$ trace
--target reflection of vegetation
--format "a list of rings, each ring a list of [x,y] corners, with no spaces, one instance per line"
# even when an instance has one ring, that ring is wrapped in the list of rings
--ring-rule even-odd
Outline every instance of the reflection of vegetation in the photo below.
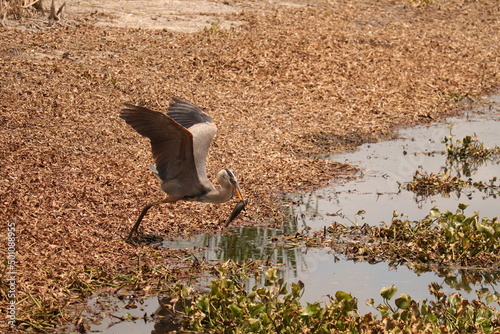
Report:
[[[457,290],[461,290],[469,292],[473,291],[473,286],[481,285],[483,291],[488,289],[487,285],[497,284],[500,280],[500,271],[495,271],[491,272],[483,269],[459,269],[456,275],[449,275],[445,278],[444,282],[450,287]]]
[[[216,254],[216,258],[223,261],[231,259],[233,261],[241,263],[250,258],[261,260],[266,260],[271,257],[281,255],[273,253],[278,252],[274,244],[270,243],[270,240],[280,235],[279,231],[273,229],[255,228],[243,228],[238,229],[238,233],[226,234],[220,237],[217,237],[217,245],[213,250]]]
[[[236,277],[233,269],[228,275],[221,267],[218,272],[220,277],[212,282],[208,293],[197,296],[186,297],[185,289],[179,288],[180,299],[184,304],[184,311],[177,312],[180,317],[185,319],[185,328],[199,332],[222,333],[330,333],[417,332],[436,333],[451,332],[455,333],[470,332],[493,333],[500,322],[500,313],[487,304],[498,300],[498,296],[494,294],[478,295],[484,299],[470,302],[457,293],[446,296],[437,283],[430,284],[429,291],[436,300],[415,302],[409,295],[403,294],[394,300],[394,306],[390,301],[398,290],[395,286],[383,288],[380,293],[385,302],[375,307],[380,313],[380,319],[370,313],[360,317],[357,305],[357,299],[346,293],[339,290],[334,296],[330,296],[327,303],[308,303],[305,307],[299,302],[305,286],[300,282],[292,283],[289,288],[282,279],[278,278],[276,269],[272,268],[266,271],[264,285],[255,285],[249,293],[239,282],[242,280]],[[366,302],[372,306],[375,302],[371,299]],[[183,302],[188,297],[189,302]]]
[[[302,258],[303,254],[301,249],[294,247],[283,247],[278,242],[283,235],[283,231],[276,229],[268,229],[260,227],[244,227],[235,229],[230,233],[226,233],[222,235],[215,235],[205,234],[195,237],[188,243],[190,248],[194,246],[197,250],[192,255],[199,261],[201,257],[212,261],[226,261],[230,260],[241,264],[251,259],[267,264],[271,264],[283,265],[290,271],[296,274],[299,267],[303,266],[305,262]],[[297,227],[293,225],[297,221],[292,221],[290,226],[283,227],[287,231],[296,231]],[[201,256],[197,252],[201,252]]]
[[[461,141],[459,140],[453,141],[453,136],[451,135],[444,138],[444,142],[446,145],[447,154],[445,172],[449,170],[455,169],[457,172],[469,177],[477,171],[478,167],[489,161],[493,162],[493,161],[498,160],[500,153],[500,147],[495,146],[494,148],[486,148],[482,142],[478,141],[477,137],[466,136]]]
[[[496,177],[486,182],[481,181],[477,182],[473,181],[470,177],[475,173],[480,166],[488,162],[499,164],[500,147],[486,148],[483,143],[479,142],[476,137],[467,136],[460,141],[459,140],[453,141],[453,135],[444,138],[447,153],[446,164],[443,168],[443,172],[437,173],[428,173],[423,171],[421,167],[414,173],[412,181],[401,184],[398,187],[414,192],[417,197],[424,198],[438,194],[446,196],[454,191],[459,198],[462,190],[468,187],[473,187],[484,193],[488,197],[496,197],[500,192],[500,186],[496,184],[497,179]],[[461,178],[462,175],[467,176],[467,181]]]
[[[486,197],[491,197],[496,198],[498,194],[499,196],[500,194],[500,186],[496,184],[497,180],[497,177],[495,177],[487,182],[478,181],[480,182],[473,182],[472,185],[477,189],[485,193]]]

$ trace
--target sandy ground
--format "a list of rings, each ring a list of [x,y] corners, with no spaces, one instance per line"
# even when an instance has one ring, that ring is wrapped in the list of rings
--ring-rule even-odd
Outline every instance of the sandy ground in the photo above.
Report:
[[[135,103],[164,111],[173,95],[200,105],[217,123],[219,130],[210,152],[209,175],[211,179],[222,167],[234,170],[250,203],[247,211],[235,224],[279,225],[285,217],[278,203],[283,193],[318,187],[352,171],[351,166],[319,159],[318,155],[351,149],[362,143],[390,138],[398,126],[435,121],[453,113],[467,101],[481,102],[482,96],[498,89],[500,72],[499,9],[496,0],[474,1],[451,0],[418,6],[419,1],[395,0],[370,1],[356,0],[345,2],[192,1],[191,7],[185,1],[157,2],[164,10],[149,6],[153,2],[109,1],[68,2],[61,21],[48,23],[46,17],[34,16],[18,21],[8,16],[0,30],[0,209],[5,220],[0,244],[7,245],[7,223],[15,223],[17,328],[0,322],[0,331],[33,330],[38,326],[53,327],[72,321],[66,306],[79,307],[85,286],[99,283],[105,285],[137,272],[139,263],[140,273],[136,288],[144,291],[174,272],[167,259],[177,254],[146,245],[134,246],[122,241],[145,203],[162,197],[156,178],[145,168],[152,162],[148,143],[117,117],[122,103]],[[234,201],[225,205],[178,204],[152,209],[143,223],[143,232],[163,237],[187,235],[199,231],[217,231],[232,208]],[[2,279],[0,314],[6,318],[9,285]],[[8,256],[6,247],[0,249],[2,260]]]
[[[167,0],[153,1],[149,0],[145,1],[120,1],[77,1],[67,10],[78,17],[95,13],[101,17],[95,25],[99,26],[126,27],[148,29],[167,29],[174,32],[193,33],[213,24],[219,24],[221,27],[228,28],[242,24],[242,21],[234,20],[224,20],[224,14],[234,14],[240,12],[244,8],[232,5],[228,2]]]
[[[141,1],[135,0],[100,1],[94,0],[76,0],[67,2],[60,1],[54,2],[57,10],[64,2],[65,4],[60,18],[79,20],[83,18],[93,21],[94,25],[102,27],[117,27],[151,29],[166,29],[173,32],[186,33],[195,33],[205,28],[216,26],[226,29],[238,26],[246,22],[238,19],[238,14],[246,11],[264,13],[273,11],[275,7],[286,8],[294,8],[307,7],[319,2],[306,0],[274,1],[270,0],[264,1],[208,0],[160,0],[156,1],[148,0]],[[45,2],[44,7],[45,11],[49,12],[49,4]]]

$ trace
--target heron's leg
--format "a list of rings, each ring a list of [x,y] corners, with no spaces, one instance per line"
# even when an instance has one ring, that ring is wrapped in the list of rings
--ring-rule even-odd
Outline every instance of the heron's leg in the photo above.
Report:
[[[163,203],[175,202],[177,200],[170,198],[168,195],[166,198],[160,201],[154,202],[146,205],[142,210],[127,239],[131,241],[132,236],[137,233],[139,227],[144,217],[150,208],[156,205]]]
[[[145,206],[142,211],[132,229],[127,239],[129,240],[132,238],[133,234],[137,233],[137,231],[139,227],[142,220],[146,214],[149,209],[155,205],[160,203],[156,202],[155,203],[151,203]]]

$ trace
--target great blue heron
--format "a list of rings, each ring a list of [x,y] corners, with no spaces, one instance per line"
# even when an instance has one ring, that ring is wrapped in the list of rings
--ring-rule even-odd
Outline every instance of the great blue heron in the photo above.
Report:
[[[135,105],[126,104],[120,115],[122,119],[140,134],[150,139],[153,156],[157,164],[151,168],[162,182],[161,188],[167,195],[164,199],[148,204],[144,207],[130,233],[128,239],[132,238],[133,234],[137,232],[142,219],[150,208],[161,203],[171,203],[181,200],[215,203],[222,203],[230,200],[234,194],[240,199],[227,223],[236,217],[246,204],[237,180],[233,172],[228,169],[224,169],[217,173],[217,178],[220,188],[216,188],[208,179],[206,169],[206,156],[217,129],[211,118],[196,106],[182,99],[173,97],[174,102],[170,104],[166,114]]]

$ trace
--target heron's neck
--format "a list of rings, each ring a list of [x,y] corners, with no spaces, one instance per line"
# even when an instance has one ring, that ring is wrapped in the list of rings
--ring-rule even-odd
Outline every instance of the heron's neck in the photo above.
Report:
[[[204,197],[203,201],[205,202],[216,203],[221,203],[229,201],[232,197],[234,193],[233,186],[230,184],[221,184],[221,187],[217,189],[217,188],[213,187],[213,189],[208,192]]]

